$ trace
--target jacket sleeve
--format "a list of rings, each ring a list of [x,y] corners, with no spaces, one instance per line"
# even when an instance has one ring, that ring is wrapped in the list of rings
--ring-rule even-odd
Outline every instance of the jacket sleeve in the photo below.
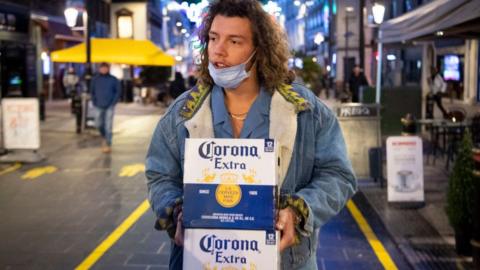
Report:
[[[95,86],[95,79],[96,81],[95,77],[93,77],[90,82],[90,90],[91,98],[93,105],[97,106],[97,94],[96,92],[97,90]]]
[[[306,204],[308,216],[302,227],[299,231],[304,235],[310,235],[314,230],[314,228],[319,228],[342,209],[350,197],[352,197],[357,188],[357,183],[349,160],[347,156],[346,148],[342,133],[338,122],[336,118],[330,110],[324,107],[319,119],[315,117],[315,158],[313,172],[312,176],[307,186],[299,190],[295,195],[303,199]]]
[[[116,79],[115,80],[115,86],[114,84],[115,90],[115,94],[113,102],[112,106],[113,105],[115,105],[119,100],[121,95],[122,89],[120,80]]]
[[[146,159],[146,173],[148,192],[148,197],[152,209],[156,215],[157,219],[155,229],[166,230],[172,238],[177,224],[174,219],[173,210],[182,203],[183,187],[181,165],[174,122],[171,112],[167,112],[155,129]]]

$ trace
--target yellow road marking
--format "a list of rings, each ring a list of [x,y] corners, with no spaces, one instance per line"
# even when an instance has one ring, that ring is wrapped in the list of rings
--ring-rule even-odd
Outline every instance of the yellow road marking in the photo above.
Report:
[[[12,172],[22,167],[21,163],[17,163],[13,164],[13,165],[6,168],[1,171],[0,172],[0,176],[4,174],[6,174],[10,172]]]
[[[392,270],[396,270],[398,269],[387,251],[383,245],[379,240],[362,214],[352,200],[347,201],[347,207],[352,215],[354,219],[357,223],[361,231],[362,231],[377,257],[385,269]]]
[[[138,163],[130,165],[124,166],[123,166],[119,174],[119,177],[131,177],[136,175],[137,174],[145,171],[145,165],[141,163]]]
[[[32,180],[41,176],[45,174],[50,174],[55,172],[59,169],[53,166],[46,166],[44,167],[40,167],[29,170],[23,175],[22,176],[21,178],[25,180]]]
[[[81,270],[88,269],[94,265],[103,255],[109,248],[113,246],[128,229],[148,210],[150,206],[148,200],[145,200],[124,220],[120,226],[115,229],[103,242],[98,245],[82,263],[75,268],[77,270]]]

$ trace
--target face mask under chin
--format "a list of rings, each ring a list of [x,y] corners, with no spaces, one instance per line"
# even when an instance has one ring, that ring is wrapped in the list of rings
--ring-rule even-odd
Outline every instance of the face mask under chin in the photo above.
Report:
[[[252,54],[244,63],[226,68],[218,69],[209,61],[208,68],[209,72],[215,84],[226,89],[235,89],[246,79],[250,76],[250,70],[253,68],[253,63],[248,72],[245,69],[248,62],[252,59],[256,52],[255,50]]]

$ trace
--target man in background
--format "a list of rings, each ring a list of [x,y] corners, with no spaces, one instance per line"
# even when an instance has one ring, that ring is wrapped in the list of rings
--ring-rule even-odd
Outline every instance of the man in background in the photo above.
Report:
[[[442,101],[442,96],[446,91],[447,86],[444,80],[439,71],[436,67],[431,67],[431,78],[429,78],[429,81],[430,91],[429,95],[432,95],[435,102],[442,113],[444,118],[448,118],[448,116],[447,112],[443,106]]]
[[[96,125],[103,139],[102,144],[102,153],[111,153],[113,120],[114,108],[120,96],[121,90],[120,83],[118,79],[110,74],[110,69],[108,63],[100,63],[99,72],[92,80],[90,85],[92,102],[96,109]]]
[[[369,85],[367,80],[365,76],[360,67],[360,66],[356,65],[354,68],[352,73],[349,79],[349,89],[352,95],[352,102],[356,103],[360,102],[360,89]]]

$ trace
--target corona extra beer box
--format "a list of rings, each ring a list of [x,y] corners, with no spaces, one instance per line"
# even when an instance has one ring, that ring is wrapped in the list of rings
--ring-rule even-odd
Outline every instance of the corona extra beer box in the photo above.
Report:
[[[275,142],[271,139],[187,139],[185,147],[183,221],[186,228],[248,229],[274,230],[275,226],[275,214],[277,203],[277,172],[278,162]]]
[[[278,231],[248,230],[229,230],[207,229],[186,229],[185,232],[183,258],[183,269],[188,270],[194,269],[201,270],[219,270],[223,269],[227,270],[276,270],[280,269],[280,255],[279,250],[280,234]]]

